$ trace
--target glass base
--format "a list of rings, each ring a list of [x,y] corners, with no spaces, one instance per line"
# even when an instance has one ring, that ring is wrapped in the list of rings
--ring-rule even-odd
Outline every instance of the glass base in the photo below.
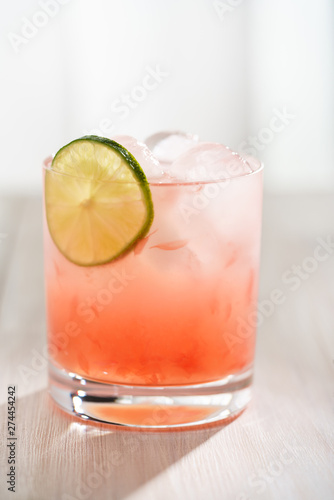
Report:
[[[154,429],[158,430],[189,427],[219,422],[235,416],[243,410],[251,399],[252,370],[250,369],[211,383],[183,386],[135,386],[108,384],[89,380],[73,373],[69,373],[50,365],[49,378],[50,393],[55,402],[64,410],[85,420],[90,420],[137,429]]]

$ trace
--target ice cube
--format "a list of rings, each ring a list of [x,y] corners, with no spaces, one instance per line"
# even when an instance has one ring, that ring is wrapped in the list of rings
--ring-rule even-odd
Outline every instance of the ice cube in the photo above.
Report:
[[[142,168],[148,180],[152,180],[161,179],[163,176],[163,171],[159,161],[152,153],[150,149],[147,146],[147,145],[139,141],[133,137],[124,135],[124,136],[119,135],[112,137],[112,140],[116,141],[127,149],[135,158],[139,164]]]
[[[247,174],[252,172],[250,165],[239,155],[226,146],[216,143],[202,142],[192,148],[188,151],[178,157],[172,164],[169,169],[169,174],[175,179],[185,181],[200,181],[223,180]]]
[[[179,156],[198,144],[199,139],[197,135],[193,135],[189,133],[180,132],[176,131],[177,132],[160,132],[150,136],[145,140],[145,144],[150,148],[156,158],[160,161],[163,166],[170,164]]]

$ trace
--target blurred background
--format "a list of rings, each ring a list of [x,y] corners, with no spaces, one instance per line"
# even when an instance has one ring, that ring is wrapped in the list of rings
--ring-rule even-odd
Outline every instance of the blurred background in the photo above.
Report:
[[[203,140],[222,142],[235,149],[253,154],[266,162],[266,192],[328,192],[334,189],[334,29],[334,0],[282,0],[276,3],[264,0],[114,0],[18,0],[4,4],[0,21],[2,37],[0,42],[1,64],[0,97],[2,116],[0,127],[2,157],[0,171],[0,193],[37,193],[41,191],[41,161],[71,140],[89,132],[109,137],[124,132],[142,139],[159,130],[177,129],[198,133]]]

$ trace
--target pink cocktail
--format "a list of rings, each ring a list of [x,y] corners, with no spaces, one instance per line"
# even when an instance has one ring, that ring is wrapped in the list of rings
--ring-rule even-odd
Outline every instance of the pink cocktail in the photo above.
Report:
[[[171,427],[209,422],[228,417],[242,410],[249,401],[255,342],[255,326],[260,244],[262,192],[262,166],[253,160],[246,160],[242,168],[230,163],[218,179],[176,179],[171,175],[149,180],[154,210],[154,219],[148,233],[136,243],[128,253],[110,263],[82,268],[70,261],[57,249],[45,223],[45,244],[49,350],[51,359],[50,376],[52,397],[64,408],[82,417],[139,427]]]

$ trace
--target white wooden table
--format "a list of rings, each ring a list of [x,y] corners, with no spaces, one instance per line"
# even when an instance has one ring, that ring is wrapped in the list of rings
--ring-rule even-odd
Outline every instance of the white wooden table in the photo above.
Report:
[[[47,393],[46,363],[42,353],[45,346],[45,322],[42,260],[41,199],[0,197],[0,251],[1,417],[0,498],[21,500],[80,500],[84,499],[105,500],[184,500],[333,500],[334,491],[334,250],[329,247],[317,250],[317,238],[327,239],[334,231],[334,196],[327,196],[267,197],[264,208],[264,227],[260,303],[266,314],[259,329],[257,349],[254,397],[250,406],[238,419],[226,426],[194,431],[145,433],[125,431],[102,425],[86,425],[63,413],[51,402]],[[7,385],[15,385],[17,389],[16,450],[16,493],[7,490]],[[279,288],[283,303],[272,306],[267,302],[273,290]],[[293,276],[292,265],[305,267],[307,271],[294,268],[302,277]]]

